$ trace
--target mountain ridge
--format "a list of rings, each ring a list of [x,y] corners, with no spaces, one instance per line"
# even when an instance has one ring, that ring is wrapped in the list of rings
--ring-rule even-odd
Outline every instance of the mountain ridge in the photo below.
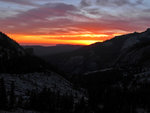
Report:
[[[12,90],[10,85],[13,84],[14,90],[13,94],[16,101],[21,97],[22,97],[22,103],[27,102],[29,101],[30,93],[34,92],[35,93],[39,93],[43,91],[45,87],[46,88],[50,91],[55,94],[54,97],[57,97],[58,95],[63,96],[61,97],[66,96],[68,99],[71,95],[73,99],[73,101],[72,105],[74,102],[78,102],[84,96],[87,100],[86,94],[86,90],[85,90],[81,88],[77,88],[75,89],[73,84],[68,80],[63,77],[60,73],[43,60],[37,56],[31,55],[25,51],[26,50],[22,47],[16,42],[3,33],[0,33],[0,49],[4,51],[0,51],[0,55],[2,55],[2,57],[0,57],[0,69],[1,67],[0,74],[0,80],[4,82],[5,82],[6,93],[9,95],[9,92]],[[0,81],[0,89],[2,84]],[[20,52],[21,49],[21,54]]]
[[[119,36],[117,36],[109,40],[107,40],[103,42],[96,43],[91,45],[80,48],[77,50],[63,54],[59,54],[52,56],[47,56],[45,59],[50,62],[55,66],[59,68],[62,68],[62,71],[66,72],[69,76],[69,74],[73,75],[82,74],[86,72],[86,70],[91,71],[92,71],[109,67],[113,65],[117,60],[118,57],[125,51],[126,51],[134,45],[138,43],[144,42],[147,41],[148,38],[145,37],[149,37],[149,33],[150,29],[148,28],[146,31],[138,33],[139,32],[136,32]]]

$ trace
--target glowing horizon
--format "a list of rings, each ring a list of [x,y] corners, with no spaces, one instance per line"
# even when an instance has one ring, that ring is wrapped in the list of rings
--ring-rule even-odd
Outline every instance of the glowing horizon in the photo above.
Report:
[[[36,45],[42,45],[65,44],[72,44],[89,45],[96,42],[101,42],[109,39],[115,37],[113,36],[124,34],[143,31],[150,27],[150,21],[149,23],[150,18],[149,14],[150,8],[150,0],[55,0],[12,0],[0,0],[0,30],[9,35],[13,39],[21,44]]]
[[[44,45],[42,46],[48,45],[63,44],[80,45],[88,45],[98,42],[102,42],[104,41],[99,39],[102,38],[107,38],[111,36],[104,34],[89,34],[67,35],[31,35],[15,34],[8,34],[9,38],[10,37],[17,42],[23,45]]]

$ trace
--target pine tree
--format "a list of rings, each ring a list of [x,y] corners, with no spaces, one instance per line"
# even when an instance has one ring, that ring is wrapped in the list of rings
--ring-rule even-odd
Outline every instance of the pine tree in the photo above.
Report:
[[[12,81],[11,85],[10,88],[11,86],[10,97],[10,103],[9,104],[11,109],[15,107],[15,99],[16,101],[15,96],[15,91],[14,93],[15,88],[14,81]]]
[[[7,98],[6,89],[5,85],[4,80],[2,77],[0,80],[0,109],[6,109],[7,105]]]

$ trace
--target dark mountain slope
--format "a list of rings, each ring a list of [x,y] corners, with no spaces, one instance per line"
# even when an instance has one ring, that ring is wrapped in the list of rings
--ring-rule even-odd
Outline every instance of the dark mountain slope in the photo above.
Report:
[[[40,112],[50,112],[48,111],[56,112],[53,109],[57,111],[57,113],[62,113],[64,109],[67,110],[73,110],[73,108],[72,107],[68,108],[69,107],[63,103],[68,103],[68,99],[70,99],[69,101],[69,105],[74,105],[75,101],[77,103],[79,102],[81,98],[83,98],[87,99],[86,96],[86,90],[85,90],[81,88],[74,88],[72,83],[67,80],[60,75],[57,71],[44,61],[42,59],[35,56],[31,55],[27,52],[18,44],[7,36],[1,32],[0,37],[0,50],[1,48],[0,55],[0,102],[0,113],[2,109],[7,111],[12,109],[14,113],[15,113],[15,110],[20,109],[28,109],[32,110],[36,110]],[[1,101],[4,97],[5,98],[5,102]],[[60,106],[63,106],[64,104],[65,106],[61,108]],[[61,100],[59,99],[62,98]],[[5,106],[2,105],[4,104]]]
[[[30,55],[17,43],[13,40],[8,37],[8,36],[1,32],[0,33],[0,73],[20,73],[37,72],[47,70],[49,66],[44,61],[37,57]]]
[[[59,54],[51,56],[47,56],[45,59],[52,63],[52,64],[68,74],[72,74],[75,75],[87,72],[87,71],[91,71],[100,69],[112,66],[112,64],[114,64],[122,52],[126,51],[129,48],[140,41],[141,41],[141,38],[139,37],[144,37],[148,34],[145,33],[147,32],[139,33],[134,32],[136,33],[126,34],[128,35],[117,36],[110,40],[100,43],[96,43],[89,46],[83,47],[79,49],[72,52],[67,53],[63,54]]]
[[[0,47],[1,53],[0,54],[1,58],[9,59],[13,57],[20,56],[22,56],[26,54],[23,48],[13,40],[8,37],[8,36],[1,32],[0,33]]]
[[[149,52],[150,48],[150,29],[148,29],[144,32],[139,34],[135,37],[133,38],[135,38],[139,41],[135,44],[134,44],[129,48],[128,48],[122,52],[115,63],[115,65],[122,66],[127,66],[138,65],[144,68],[145,67],[149,67],[150,65],[150,50]]]

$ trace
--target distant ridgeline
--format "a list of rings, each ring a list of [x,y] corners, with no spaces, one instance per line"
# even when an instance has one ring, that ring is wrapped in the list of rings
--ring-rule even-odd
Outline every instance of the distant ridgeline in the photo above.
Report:
[[[33,55],[34,53],[34,49],[32,48],[25,48],[25,50],[28,54]]]

